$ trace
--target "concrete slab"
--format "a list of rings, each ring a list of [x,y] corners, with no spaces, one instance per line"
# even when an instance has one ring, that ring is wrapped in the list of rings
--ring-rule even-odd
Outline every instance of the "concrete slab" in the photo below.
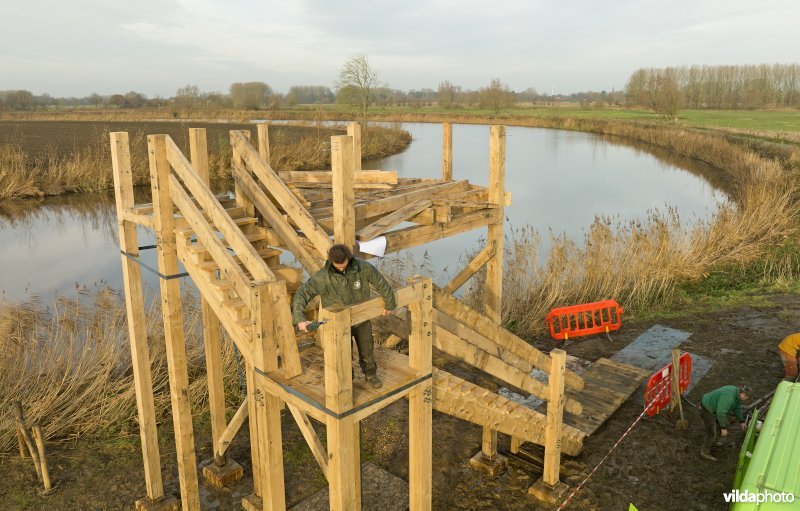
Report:
[[[362,463],[362,511],[407,511],[409,503],[408,483],[390,473],[382,468],[370,463]],[[291,508],[290,511],[329,511],[329,489],[327,487]]]

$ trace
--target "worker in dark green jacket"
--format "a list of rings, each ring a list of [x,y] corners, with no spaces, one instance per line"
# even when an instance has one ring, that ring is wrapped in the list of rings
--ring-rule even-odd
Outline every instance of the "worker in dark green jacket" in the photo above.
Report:
[[[743,430],[747,428],[742,409],[742,402],[747,400],[749,390],[747,386],[739,386],[730,385],[721,387],[702,396],[700,407],[700,414],[705,425],[705,440],[700,453],[701,457],[716,461],[715,457],[711,455],[710,450],[717,440],[719,426],[719,434],[723,437],[728,436],[728,416],[733,414]]]
[[[320,296],[324,308],[338,305],[348,305],[371,298],[370,286],[374,287],[384,299],[384,315],[388,315],[396,306],[394,292],[391,286],[375,267],[365,261],[353,257],[349,248],[341,243],[331,247],[328,253],[328,260],[323,267],[300,286],[294,296],[292,307],[293,321],[301,331],[305,331],[310,323],[305,316],[305,309],[314,297]],[[357,344],[360,366],[368,382],[375,388],[379,388],[383,385],[377,374],[377,367],[374,357],[374,342],[370,320],[351,327],[351,332]]]

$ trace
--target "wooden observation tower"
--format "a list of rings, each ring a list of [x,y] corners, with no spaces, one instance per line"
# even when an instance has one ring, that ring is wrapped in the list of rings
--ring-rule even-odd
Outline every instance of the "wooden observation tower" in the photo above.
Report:
[[[416,511],[432,508],[432,409],[438,410],[483,426],[482,450],[471,462],[491,474],[503,469],[503,457],[497,453],[497,432],[511,436],[512,451],[525,441],[545,446],[544,476],[537,484],[547,493],[559,490],[560,453],[575,455],[581,450],[584,438],[625,400],[620,398],[610,411],[583,395],[584,378],[565,368],[565,352],[542,353],[501,327],[504,206],[511,202],[504,190],[505,126],[491,126],[488,188],[453,179],[451,125],[444,124],[442,179],[398,178],[395,172],[361,170],[360,126],[352,122],[346,135],[331,137],[332,170],[316,172],[280,172],[271,167],[267,124],[257,124],[257,149],[251,144],[248,131],[230,131],[235,197],[210,192],[205,129],[190,129],[190,159],[185,157],[168,135],[148,135],[152,204],[134,204],[128,133],[110,134],[123,274],[147,495],[137,503],[137,510],[201,509],[179,282],[179,260],[201,295],[214,460],[202,470],[208,483],[220,487],[242,477],[242,467],[226,454],[244,422],[249,421],[254,492],[241,501],[246,510],[283,511],[286,507],[280,413],[291,413],[329,483],[331,510],[361,510],[360,421],[400,398],[409,400],[409,509]],[[351,245],[383,237],[387,254],[487,226],[487,246],[448,284],[440,289],[427,278],[415,277],[395,291],[398,305],[408,314],[377,319],[398,337],[408,339],[408,356],[376,345],[376,357],[385,386],[377,391],[352,372],[350,326],[381,315],[382,297],[336,309],[313,309],[324,322],[314,342],[299,342],[291,321],[290,300],[305,275],[320,269],[332,242]],[[154,408],[148,339],[146,330],[137,225],[155,230],[158,267],[181,500],[164,494]],[[541,413],[431,366],[434,348],[547,403]],[[248,396],[227,422],[221,355],[223,330],[244,357]],[[486,265],[486,313],[471,310],[452,294]],[[280,252],[289,251],[300,266],[281,265]],[[320,440],[313,423],[326,425],[327,449]],[[603,408],[581,422],[585,406]],[[548,375],[546,383],[529,375],[535,368]]]

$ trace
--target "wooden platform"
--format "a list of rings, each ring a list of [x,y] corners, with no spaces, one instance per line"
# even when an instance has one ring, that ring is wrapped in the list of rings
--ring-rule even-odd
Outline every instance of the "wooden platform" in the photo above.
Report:
[[[567,390],[566,395],[583,404],[583,415],[577,416],[564,412],[564,424],[571,426],[583,432],[588,436],[594,433],[636,390],[639,386],[650,374],[647,370],[634,366],[613,361],[602,357],[589,366],[581,375],[585,381],[585,387],[582,391]],[[542,413],[546,413],[546,405],[542,404],[535,408]]]

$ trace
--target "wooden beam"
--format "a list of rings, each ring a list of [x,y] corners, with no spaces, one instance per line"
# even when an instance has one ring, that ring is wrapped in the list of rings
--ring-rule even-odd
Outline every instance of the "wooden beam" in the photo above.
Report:
[[[452,129],[452,123],[442,123],[443,133],[442,165],[442,177],[443,181],[452,181],[453,171],[453,152]]]
[[[385,234],[387,241],[386,253],[392,253],[440,239],[476,229],[495,222],[498,216],[497,209],[487,209],[465,214],[455,218],[449,223],[408,227],[403,229],[395,230]]]
[[[147,497],[152,501],[160,500],[164,495],[154,404],[153,388],[140,266],[123,254],[121,259],[133,377],[144,469]],[[138,241],[135,224],[123,219],[123,213],[134,207],[133,183],[128,132],[115,132],[110,134],[111,154],[118,224],[120,250],[135,257],[139,256]]]
[[[210,218],[217,230],[222,233],[227,243],[235,252],[255,280],[262,280],[275,281],[275,276],[242,231],[231,218],[220,203],[170,138],[167,138],[167,151],[169,162],[186,187],[190,191],[201,207],[204,213]],[[254,214],[245,208],[246,215],[250,217]],[[247,199],[251,209],[253,203]]]
[[[502,307],[503,273],[504,231],[503,227],[504,213],[502,206],[503,200],[505,172],[506,138],[505,126],[490,126],[490,166],[488,194],[488,202],[498,205],[498,215],[495,222],[488,226],[488,235],[487,242],[495,245],[495,255],[487,262],[486,291],[487,295],[486,316],[495,323],[500,324],[502,320]]]
[[[410,498],[409,511],[427,511],[431,510],[432,492],[432,402],[433,398],[432,381],[429,379],[414,387],[409,394],[409,492]],[[409,306],[411,318],[411,334],[409,340],[409,366],[416,371],[418,376],[424,376],[432,373],[432,283],[430,279],[418,277],[408,280],[410,284],[421,286],[416,299]]]
[[[546,384],[534,378],[485,351],[484,351],[437,325],[434,325],[434,344],[436,348],[485,372],[505,382],[511,386],[547,401],[550,397],[550,393]],[[582,404],[568,397],[566,403],[567,411],[575,415],[580,415],[582,411]]]
[[[346,306],[350,311],[350,315],[351,325],[359,324],[377,317],[381,317],[385,308],[384,299],[380,295],[366,300]],[[416,300],[421,288],[421,284],[415,282],[409,285],[394,290],[396,304],[396,308],[404,307]],[[338,311],[345,307],[330,307],[330,311]]]
[[[226,452],[236,435],[240,430],[245,420],[249,414],[248,400],[245,399],[235,413],[230,422],[225,427],[219,439],[219,450],[215,452],[215,457],[221,457],[225,456]]]
[[[285,282],[275,282],[267,286],[270,296],[274,327],[274,336],[281,351],[282,370],[287,378],[292,378],[302,373],[302,368],[291,315],[291,305]]]
[[[316,221],[272,169],[252,147],[243,135],[236,131],[230,131],[231,144],[235,152],[241,155],[243,160],[265,186],[269,193],[278,203],[286,213],[312,243],[322,258],[326,259],[328,250],[332,244],[324,230],[318,225]]]
[[[492,340],[502,348],[510,351],[521,358],[526,360],[545,373],[549,374],[551,366],[549,357],[513,334],[495,324],[483,315],[473,310],[455,298],[434,287],[434,307],[459,322],[487,338]],[[583,378],[568,369],[565,377],[566,385],[577,390],[582,390],[584,386]]]
[[[462,286],[487,263],[496,254],[496,245],[493,243],[488,243],[485,248],[475,256],[453,279],[442,288],[442,293],[452,294]]]
[[[234,189],[234,193],[236,202],[245,212],[249,216],[254,216],[255,211],[252,203],[235,184]],[[240,154],[233,150],[232,155],[232,167],[242,165],[242,158]],[[239,132],[243,138],[249,142],[250,136],[250,130],[243,130]]]
[[[189,128],[190,158],[193,167],[197,173],[201,181],[208,185],[210,181],[210,177],[208,156],[206,128]]]
[[[328,466],[326,449],[320,440],[311,422],[306,413],[294,406],[287,403],[287,406],[295,420],[312,454],[316,460],[326,478],[328,477]]]
[[[431,205],[431,200],[420,200],[407,205],[393,212],[386,215],[374,222],[359,230],[356,237],[360,241],[366,241],[371,240],[384,233],[399,224],[409,219]]]
[[[305,184],[312,184],[331,185],[333,176],[332,171],[280,171],[278,174],[280,178],[289,183],[294,185]],[[398,183],[397,171],[370,170],[366,171],[362,170],[358,170],[354,172],[354,184],[386,184],[393,185]]]
[[[562,427],[563,423],[563,414],[565,406],[564,378],[566,366],[566,352],[560,349],[554,349],[551,353],[552,364],[549,381],[550,398],[547,405],[547,424],[545,444],[544,467],[543,480],[544,484],[553,488],[559,481]]]
[[[353,142],[353,138],[348,136],[333,136],[331,140],[331,158],[332,168],[334,235],[334,243],[343,244],[355,250],[355,218],[353,209],[354,199],[353,181],[354,177]]]
[[[347,136],[352,137],[353,141],[353,150],[352,148],[354,169],[356,172],[362,170],[362,131],[360,123],[356,122],[349,122],[347,129]]]
[[[164,329],[177,459],[182,504],[184,511],[200,511],[199,492],[189,389],[188,372],[181,306],[181,295],[178,279],[160,279],[161,304],[164,321]],[[178,273],[178,262],[174,227],[173,204],[170,192],[171,187],[166,135],[152,135],[148,138],[154,221],[156,229],[158,270],[163,275],[173,275]]]

